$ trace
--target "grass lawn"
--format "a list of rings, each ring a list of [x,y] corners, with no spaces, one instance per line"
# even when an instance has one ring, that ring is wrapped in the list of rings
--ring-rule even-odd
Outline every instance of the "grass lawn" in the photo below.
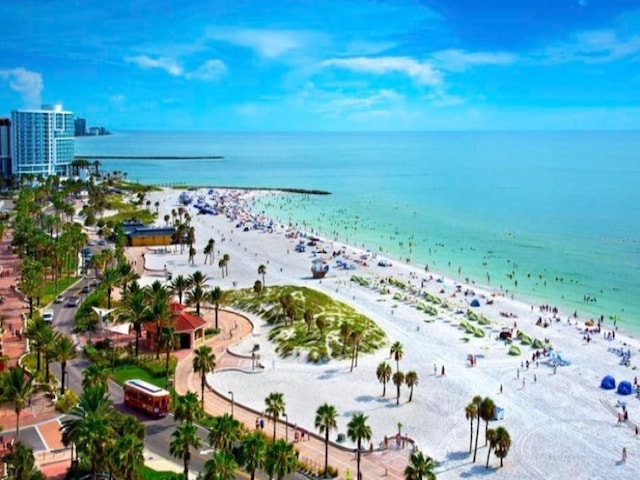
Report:
[[[75,283],[79,280],[79,277],[72,276],[68,278],[66,275],[58,279],[58,287],[56,293],[55,287],[55,283],[52,281],[46,281],[44,287],[43,292],[41,298],[41,305],[46,305],[53,301],[55,297],[58,293],[62,292]]]
[[[163,471],[157,471],[145,466],[144,465],[142,472],[142,480],[183,480],[183,475],[178,473]]]
[[[161,388],[165,388],[165,377],[155,377],[145,370],[139,367],[132,365],[116,367],[113,371],[113,377],[117,383],[122,384],[126,381],[132,379],[139,379],[157,386]]]

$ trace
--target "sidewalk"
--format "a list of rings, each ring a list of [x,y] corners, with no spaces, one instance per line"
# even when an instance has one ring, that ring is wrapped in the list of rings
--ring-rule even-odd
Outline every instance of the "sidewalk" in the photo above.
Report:
[[[208,342],[216,356],[216,369],[233,368],[251,370],[251,359],[229,353],[228,348],[251,334],[252,328],[250,321],[241,315],[232,312],[219,310],[219,325],[222,333]],[[363,479],[386,478],[404,480],[403,472],[411,449],[397,450],[388,449],[383,451],[363,452],[361,459],[361,470]],[[303,428],[309,435],[305,435],[305,440],[294,443],[295,448],[299,451],[301,460],[317,469],[324,468],[324,438],[313,432],[312,426],[298,426],[299,430]],[[329,443],[329,464],[339,470],[339,478],[344,479],[349,471],[351,478],[355,478],[357,468],[355,451],[332,442]],[[175,389],[180,395],[189,391],[200,392],[200,379],[192,370],[192,352],[179,361],[175,375]],[[230,400],[214,391],[207,389],[205,393],[205,409],[208,413],[218,416],[231,411]],[[256,417],[263,415],[234,401],[234,417],[242,422],[249,429],[255,428]],[[279,421],[276,430],[277,438],[285,438],[286,434],[293,441],[294,433],[293,424],[286,427],[284,421]],[[268,419],[264,431],[273,432],[273,426]],[[232,338],[228,333],[233,327],[234,333]]]

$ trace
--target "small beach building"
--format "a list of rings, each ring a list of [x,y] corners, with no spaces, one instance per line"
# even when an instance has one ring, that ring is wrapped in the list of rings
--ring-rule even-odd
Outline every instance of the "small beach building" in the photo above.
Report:
[[[170,303],[170,309],[172,312],[172,317],[171,321],[176,333],[180,338],[178,349],[193,349],[205,343],[205,330],[207,323],[204,319],[186,310],[187,306],[177,303]],[[146,336],[149,347],[152,349],[156,348],[157,331],[155,322],[149,322],[146,328]]]
[[[123,227],[127,240],[128,246],[167,246],[172,244],[176,231],[175,227],[169,226],[162,227],[151,226],[147,226],[136,220],[123,221]]]

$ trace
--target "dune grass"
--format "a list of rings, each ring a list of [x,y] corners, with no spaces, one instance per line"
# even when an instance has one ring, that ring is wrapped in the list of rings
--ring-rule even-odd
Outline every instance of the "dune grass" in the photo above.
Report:
[[[234,307],[257,314],[273,327],[269,335],[270,340],[276,343],[276,350],[282,357],[306,355],[309,362],[325,362],[333,358],[350,358],[353,345],[348,338],[344,348],[345,338],[341,333],[341,327],[346,324],[350,332],[358,332],[360,337],[359,352],[364,353],[372,352],[386,345],[387,339],[384,331],[369,318],[359,313],[351,307],[315,290],[305,287],[283,286],[267,287],[259,296],[250,288],[229,293],[229,301]],[[282,304],[282,298],[291,305],[287,317]]]

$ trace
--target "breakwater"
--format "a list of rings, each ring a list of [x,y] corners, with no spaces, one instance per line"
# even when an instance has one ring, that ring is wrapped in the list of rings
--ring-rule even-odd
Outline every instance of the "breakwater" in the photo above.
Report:
[[[73,157],[76,159],[95,160],[102,160],[107,159],[111,160],[134,159],[159,160],[195,160],[218,159],[224,159],[224,156],[218,155],[165,155],[161,156],[155,155],[148,156],[126,155],[81,155]]]

